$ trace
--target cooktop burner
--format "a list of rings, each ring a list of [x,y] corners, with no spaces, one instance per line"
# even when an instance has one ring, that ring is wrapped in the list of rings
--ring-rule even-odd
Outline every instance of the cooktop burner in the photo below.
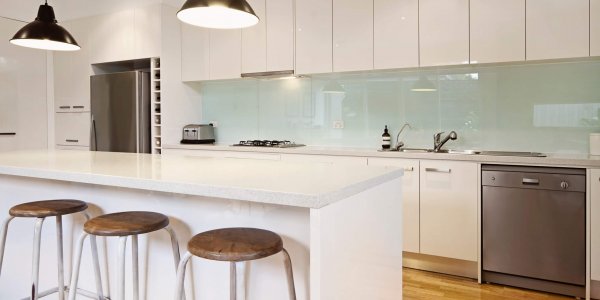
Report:
[[[246,141],[241,141],[237,144],[231,145],[234,146],[241,146],[264,147],[285,148],[296,147],[306,146],[302,144],[297,144],[293,142],[286,140],[248,140]]]

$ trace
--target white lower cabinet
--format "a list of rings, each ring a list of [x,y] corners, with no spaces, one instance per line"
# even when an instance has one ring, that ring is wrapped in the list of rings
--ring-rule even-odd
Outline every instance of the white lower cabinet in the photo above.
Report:
[[[282,154],[282,161],[299,162],[313,162],[320,163],[339,164],[360,165],[367,166],[367,157],[334,156],[326,155],[316,155],[294,154]]]
[[[424,254],[471,261],[477,261],[477,210],[478,188],[477,164],[469,162],[439,161],[420,160],[420,252]]]
[[[419,171],[419,161],[410,159],[380,158],[368,158],[368,166],[379,166],[400,168],[404,168],[404,175],[402,179],[402,194],[403,210],[402,214],[403,222],[403,250],[407,252],[420,253],[419,237],[420,233],[420,218]]]
[[[590,185],[591,213],[591,252],[591,280],[600,281],[600,169],[592,169],[589,181]]]
[[[55,137],[56,145],[67,146],[90,146],[90,113],[55,113]]]

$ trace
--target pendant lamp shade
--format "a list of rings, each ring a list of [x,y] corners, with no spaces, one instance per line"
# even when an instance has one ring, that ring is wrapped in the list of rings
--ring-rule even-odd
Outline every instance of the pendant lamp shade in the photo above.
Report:
[[[258,23],[259,19],[250,5],[246,0],[187,0],[177,14],[178,19],[185,23],[196,26],[208,28],[221,29],[233,29],[250,27]]]
[[[40,5],[36,19],[19,30],[10,41],[13,44],[25,47],[48,50],[63,51],[72,51],[79,50],[80,47],[71,34],[57,23],[54,12],[52,7],[47,4]]]

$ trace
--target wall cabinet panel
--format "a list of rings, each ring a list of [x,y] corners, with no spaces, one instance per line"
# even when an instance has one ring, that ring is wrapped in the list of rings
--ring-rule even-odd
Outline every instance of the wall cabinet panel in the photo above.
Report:
[[[515,61],[525,61],[525,0],[470,0],[470,59],[471,63],[485,63]]]
[[[419,2],[418,0],[374,0],[374,69],[411,68],[419,66]]]
[[[266,0],[247,0],[260,20],[259,23],[251,27],[242,29],[242,68],[242,73],[247,73],[262,72],[266,71],[267,59],[266,50],[267,52],[267,25],[268,21],[266,17]]]
[[[590,0],[590,56],[600,56],[600,0]]]
[[[361,0],[333,0],[333,71],[337,72],[367,70],[373,69],[373,2]]]
[[[294,0],[266,0],[267,9],[266,13],[267,25],[267,44],[266,49],[267,53],[267,71],[294,70],[294,22],[295,18],[294,13]]]
[[[332,19],[332,0],[296,0],[296,74],[325,73],[333,71],[332,50]]]
[[[183,81],[195,81],[210,80],[210,57],[209,53],[210,49],[209,43],[210,31],[209,29],[202,28],[181,23],[181,48],[182,72],[181,76]]]
[[[209,65],[209,75],[211,80],[231,79],[240,78],[242,72],[241,67],[241,29],[229,29],[225,30],[215,29],[211,29],[209,34],[210,38],[209,49],[210,56]]]
[[[590,37],[589,0],[526,0],[526,34],[527,60],[553,59],[575,57],[584,57],[589,55]]]
[[[419,18],[420,30],[419,34],[420,38],[420,66],[456,65],[469,63],[469,0],[420,0]]]

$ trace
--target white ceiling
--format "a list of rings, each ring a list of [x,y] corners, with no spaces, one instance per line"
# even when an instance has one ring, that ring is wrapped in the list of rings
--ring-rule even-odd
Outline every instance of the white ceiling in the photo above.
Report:
[[[185,0],[48,0],[48,4],[54,7],[55,14],[59,22],[89,16],[101,14],[123,10],[135,7],[158,3],[165,3],[177,7],[182,5]],[[0,0],[0,16],[27,21],[31,21],[35,18],[39,5],[43,4],[44,0]]]

